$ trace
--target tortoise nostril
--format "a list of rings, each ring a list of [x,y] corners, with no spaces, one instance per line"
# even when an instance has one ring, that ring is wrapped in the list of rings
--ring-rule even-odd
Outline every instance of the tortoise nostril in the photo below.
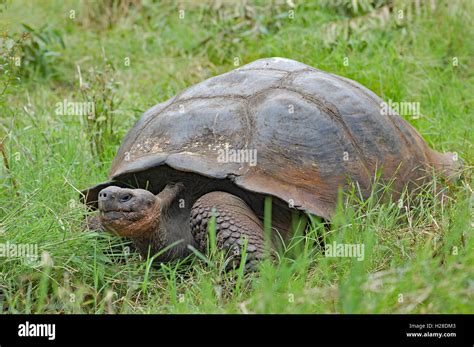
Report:
[[[103,198],[103,199],[107,198],[107,193],[103,192],[99,193],[99,198]]]

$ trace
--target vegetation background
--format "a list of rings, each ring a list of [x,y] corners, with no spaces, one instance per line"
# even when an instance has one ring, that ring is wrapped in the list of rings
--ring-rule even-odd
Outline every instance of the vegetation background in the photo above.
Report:
[[[42,1],[0,1],[0,157],[0,244],[36,244],[41,258],[0,257],[0,311],[4,313],[189,313],[474,313],[474,281],[472,164],[474,159],[473,102],[474,4],[471,0],[435,1],[364,0],[278,1],[183,1],[117,0],[91,1],[52,0]],[[286,57],[359,81],[387,101],[420,103],[421,115],[404,116],[423,136],[431,147],[439,151],[455,151],[464,162],[464,175],[460,182],[448,187],[450,197],[439,198],[437,178],[414,198],[405,197],[402,203],[379,204],[375,196],[360,202],[356,191],[348,192],[340,205],[340,211],[329,231],[314,223],[313,233],[290,244],[277,263],[263,262],[260,273],[244,274],[240,271],[228,273],[222,270],[222,258],[217,254],[156,267],[134,255],[116,251],[121,241],[111,236],[84,231],[84,215],[88,213],[78,201],[78,190],[104,180],[121,139],[145,110],[196,83],[259,58],[272,56]],[[365,243],[365,260],[325,257],[321,248],[313,246],[317,234],[329,242]],[[95,116],[60,114],[56,106],[64,101],[95,103]]]

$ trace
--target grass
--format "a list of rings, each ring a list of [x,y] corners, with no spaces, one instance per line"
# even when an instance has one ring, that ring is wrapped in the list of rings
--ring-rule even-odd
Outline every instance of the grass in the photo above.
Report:
[[[20,39],[24,23],[38,32],[25,40],[25,64],[10,67],[21,79],[12,79],[0,100],[0,133],[8,166],[0,165],[0,243],[37,244],[42,258],[34,262],[18,257],[0,257],[0,310],[4,313],[429,313],[473,313],[474,281],[472,166],[474,160],[473,137],[473,61],[474,44],[472,27],[474,8],[472,1],[437,1],[435,9],[424,3],[418,14],[411,2],[396,1],[388,19],[365,7],[371,1],[339,1],[339,8],[326,1],[314,4],[276,2],[271,6],[263,2],[251,2],[247,7],[206,3],[131,1],[124,14],[111,22],[90,10],[87,2],[49,0],[38,3],[23,1],[7,2],[0,14],[3,38],[1,54],[6,54],[6,37]],[[205,78],[233,69],[237,59],[242,64],[267,56],[287,57],[359,81],[386,100],[420,102],[421,115],[405,117],[436,151],[456,151],[465,164],[464,179],[450,188],[449,198],[439,199],[437,179],[412,198],[405,198],[400,207],[397,202],[380,204],[375,196],[361,202],[356,190],[347,192],[328,231],[312,217],[312,231],[305,237],[295,238],[275,263],[263,261],[259,273],[226,272],[222,257],[217,253],[153,267],[150,259],[141,259],[135,253],[116,252],[122,241],[107,234],[84,232],[84,207],[78,202],[78,190],[104,180],[120,141],[144,110]],[[80,116],[56,114],[56,104],[65,100],[83,102],[96,98],[106,119],[84,119]],[[316,245],[321,236],[327,242],[364,243],[365,259],[326,257]],[[91,87],[85,91],[79,86],[78,65],[85,83]],[[91,138],[99,142],[100,154],[91,148]],[[104,130],[113,118],[113,136]],[[399,9],[403,10],[404,19],[396,18]],[[9,77],[3,69],[2,83]],[[43,31],[50,35],[42,42]]]

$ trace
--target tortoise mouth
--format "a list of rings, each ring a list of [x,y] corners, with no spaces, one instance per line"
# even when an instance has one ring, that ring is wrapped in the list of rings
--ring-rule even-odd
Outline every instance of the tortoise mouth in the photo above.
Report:
[[[105,222],[122,221],[122,222],[127,221],[133,222],[139,220],[144,217],[138,212],[136,211],[129,211],[118,209],[107,209],[109,210],[104,210],[100,211],[100,215],[101,219]]]
[[[142,225],[145,219],[142,213],[133,211],[111,210],[105,211],[100,211],[100,219],[102,224],[106,230],[118,236],[123,237],[129,237],[133,238],[142,234],[144,228]]]
[[[109,209],[105,211],[104,210],[100,211],[100,218],[104,224],[112,226],[114,225],[119,226],[123,226],[131,224],[138,221],[144,217],[143,213],[136,211],[126,211],[118,209]]]
[[[158,206],[157,204],[152,208],[145,208],[117,206],[107,206],[107,208],[101,207],[99,215],[100,221],[107,231],[122,237],[137,238],[147,235],[155,230],[158,222],[159,213],[157,211]]]

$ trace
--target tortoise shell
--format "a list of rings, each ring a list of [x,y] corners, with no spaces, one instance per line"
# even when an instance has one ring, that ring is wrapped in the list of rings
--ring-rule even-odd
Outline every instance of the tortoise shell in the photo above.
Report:
[[[422,181],[431,167],[450,169],[453,164],[451,157],[431,150],[416,130],[395,112],[383,112],[383,101],[371,91],[352,80],[321,71],[299,62],[279,57],[258,60],[234,70],[208,79],[181,92],[169,100],[146,111],[123,140],[109,172],[109,181],[86,190],[86,203],[93,205],[99,191],[105,187],[132,175],[136,178],[148,169],[155,168],[158,176],[160,167],[167,167],[180,172],[193,173],[216,179],[226,179],[247,191],[275,196],[297,208],[330,220],[337,201],[338,189],[347,187],[349,181],[356,182],[364,195],[370,194],[374,175],[379,172],[381,181],[393,180],[392,190],[399,193],[407,184]],[[256,162],[248,160],[252,154],[256,154]]]

